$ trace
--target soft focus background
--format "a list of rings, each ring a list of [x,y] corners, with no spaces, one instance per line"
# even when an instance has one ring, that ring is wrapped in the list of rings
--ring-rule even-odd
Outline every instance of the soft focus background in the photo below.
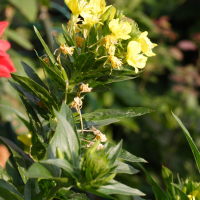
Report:
[[[93,111],[98,108],[113,108],[135,106],[146,107],[155,110],[155,112],[138,118],[126,118],[122,122],[102,128],[102,132],[107,135],[109,142],[116,143],[123,139],[123,148],[135,155],[146,159],[149,163],[143,165],[150,173],[155,180],[165,189],[161,176],[161,166],[163,165],[171,169],[174,173],[175,181],[177,172],[183,178],[190,177],[199,182],[196,165],[191,151],[185,137],[177,123],[172,116],[171,111],[178,115],[190,132],[198,148],[200,148],[200,108],[199,104],[200,70],[200,0],[108,0],[106,4],[114,4],[117,9],[123,10],[126,16],[135,20],[139,26],[141,31],[148,31],[151,42],[159,44],[153,51],[158,55],[148,59],[147,65],[138,78],[130,81],[121,82],[110,85],[112,91],[104,93],[93,93],[86,96],[84,102],[83,112]],[[37,59],[34,49],[41,55],[45,53],[33,30],[33,24],[37,27],[43,37],[51,49],[53,49],[53,43],[52,34],[57,37],[60,42],[62,42],[61,24],[66,24],[70,18],[70,13],[62,0],[0,0],[0,21],[7,20],[10,24],[2,38],[9,41],[12,47],[8,52],[17,70],[17,74],[24,75],[24,72],[20,63],[23,60],[36,70],[44,80],[44,76]],[[28,144],[27,138],[18,135],[27,134],[27,130],[12,112],[6,110],[0,106],[0,135],[9,138],[22,148],[27,149],[23,143]],[[0,104],[7,105],[17,109],[24,113],[26,113],[16,93],[11,87],[6,78],[0,78]],[[155,199],[151,188],[143,172],[136,175],[121,175],[117,177],[118,180],[141,190],[147,194],[147,199]],[[132,199],[131,197],[118,196],[117,199],[127,200]],[[91,199],[104,199],[92,196]]]

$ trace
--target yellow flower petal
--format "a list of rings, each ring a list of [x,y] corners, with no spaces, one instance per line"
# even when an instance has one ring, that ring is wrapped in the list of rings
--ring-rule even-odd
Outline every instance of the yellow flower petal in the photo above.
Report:
[[[126,40],[130,38],[130,35],[128,35],[131,31],[132,27],[131,26],[128,22],[119,22],[119,18],[115,19],[112,19],[109,24],[109,28],[111,32],[115,35],[118,40],[120,38]]]
[[[90,4],[92,8],[92,11],[95,13],[104,13],[106,7],[106,3],[105,0],[90,0],[89,6]]]
[[[126,59],[127,57],[127,63],[131,66],[135,68],[136,73],[138,73],[138,68],[140,68],[140,69],[145,67],[147,59],[147,57],[146,57],[141,54],[138,53],[140,53],[142,48],[141,49],[141,44],[135,41],[130,41],[132,42],[129,42],[127,49],[127,54]]]
[[[136,41],[140,43],[142,48],[142,52],[146,55],[150,57],[153,56],[157,55],[156,54],[152,52],[152,49],[156,46],[158,45],[153,43],[152,43],[148,37],[147,38],[148,32],[146,31],[142,33],[141,34],[138,39],[138,40]]]
[[[74,14],[80,14],[81,11],[78,3],[78,0],[65,0],[65,3],[72,12]]]

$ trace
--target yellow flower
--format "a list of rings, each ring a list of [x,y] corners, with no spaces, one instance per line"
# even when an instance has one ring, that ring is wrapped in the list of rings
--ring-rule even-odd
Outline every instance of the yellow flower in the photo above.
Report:
[[[131,66],[132,66],[135,68],[135,72],[138,73],[138,68],[140,68],[140,69],[145,67],[147,59],[147,57],[146,57],[141,54],[139,54],[141,51],[141,44],[135,41],[130,41],[132,42],[129,42],[127,49],[127,56],[126,54],[127,63]]]
[[[89,35],[90,30],[92,26],[98,23],[103,24],[100,22],[100,18],[98,16],[86,13],[83,13],[82,15],[84,19],[83,24],[82,22],[83,28],[83,34],[85,38]]]
[[[143,49],[141,49],[144,54],[150,57],[153,56],[157,55],[156,54],[152,52],[152,49],[156,46],[158,45],[156,44],[151,42],[149,38],[147,37],[148,33],[146,30],[145,32],[141,33],[141,34],[138,39],[137,42],[139,42],[141,44],[141,48]]]
[[[111,67],[114,68],[121,69],[119,67],[123,64],[120,59],[119,59],[113,55],[111,55],[107,58],[109,59],[111,63]]]
[[[112,33],[116,38],[117,39],[122,39],[126,40],[130,38],[130,35],[127,35],[131,32],[132,28],[131,25],[127,22],[125,21],[124,23],[123,21],[119,22],[119,18],[115,19],[112,19],[109,23],[109,28]]]
[[[72,56],[74,49],[74,47],[66,47],[65,44],[62,44],[60,47],[60,51],[64,52],[62,53],[66,55],[68,54]]]
[[[83,12],[89,12],[90,8],[89,10],[88,4],[86,0],[81,0],[80,2],[77,0],[65,0],[65,3],[72,12],[72,14],[78,15],[82,13]]]
[[[76,43],[77,47],[80,47],[80,49],[84,40],[83,38],[76,36]]]
[[[191,200],[195,200],[195,197],[192,195],[188,195],[188,198]]]
[[[105,0],[90,0],[89,4],[92,8],[92,11],[95,13],[99,13],[103,14],[105,11],[107,7],[106,8],[106,4]]]
[[[117,40],[115,36],[113,35],[108,35],[104,37],[103,40],[103,44],[105,44],[106,49],[109,49],[110,47],[110,45],[114,45],[117,44]]]

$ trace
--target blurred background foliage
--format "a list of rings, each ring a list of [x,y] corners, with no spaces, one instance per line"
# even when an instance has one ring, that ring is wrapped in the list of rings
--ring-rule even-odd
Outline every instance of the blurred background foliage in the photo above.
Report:
[[[114,108],[134,106],[140,106],[155,109],[154,113],[137,118],[128,119],[102,128],[102,132],[107,135],[109,141],[115,143],[123,139],[123,148],[129,151],[135,155],[145,159],[150,163],[143,165],[157,182],[164,187],[164,184],[161,178],[161,168],[162,164],[170,169],[174,172],[175,178],[177,172],[183,178],[190,177],[195,181],[199,181],[197,174],[197,168],[192,153],[183,133],[171,114],[171,110],[179,116],[191,134],[198,148],[200,148],[200,114],[199,97],[200,77],[199,73],[200,69],[200,0],[107,0],[107,4],[114,4],[117,9],[123,10],[126,16],[135,20],[138,24],[142,32],[147,30],[152,41],[158,44],[154,51],[158,56],[149,58],[147,65],[137,79],[111,84],[111,92],[101,93],[92,93],[87,95],[84,100],[83,112],[93,111],[98,108]],[[45,81],[45,78],[35,53],[33,49],[36,49],[39,55],[43,55],[44,51],[33,30],[33,24],[37,27],[43,37],[52,50],[53,46],[52,34],[57,37],[60,42],[64,41],[61,34],[61,24],[66,24],[70,18],[70,11],[64,4],[63,0],[0,0],[0,21],[7,20],[10,24],[2,38],[9,41],[13,47],[8,51],[17,70],[17,74],[25,75],[20,63],[21,59],[34,68]],[[0,135],[8,138],[12,140],[23,148],[25,148],[23,136],[18,138],[22,141],[17,140],[17,136],[28,133],[28,131],[12,112],[0,107]],[[25,112],[17,95],[10,86],[6,79],[0,78],[0,104],[8,105],[23,112]],[[135,176],[122,175],[118,176],[117,179],[141,190],[147,194],[147,199],[155,199],[152,190],[145,176],[142,172]],[[132,197],[118,196],[118,199],[128,200]],[[98,197],[92,197],[95,199],[103,199]]]

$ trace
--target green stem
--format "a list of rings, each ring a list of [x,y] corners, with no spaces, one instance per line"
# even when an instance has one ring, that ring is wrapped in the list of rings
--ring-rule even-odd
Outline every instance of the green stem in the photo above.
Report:
[[[85,48],[86,42],[86,38],[84,38],[83,45],[82,46],[81,53],[85,53]]]
[[[53,188],[52,189],[46,199],[47,200],[52,200],[56,194],[58,190],[62,188],[63,187],[58,185]]]
[[[69,85],[67,80],[66,82],[66,87],[65,98],[64,102],[67,103],[67,96]]]

